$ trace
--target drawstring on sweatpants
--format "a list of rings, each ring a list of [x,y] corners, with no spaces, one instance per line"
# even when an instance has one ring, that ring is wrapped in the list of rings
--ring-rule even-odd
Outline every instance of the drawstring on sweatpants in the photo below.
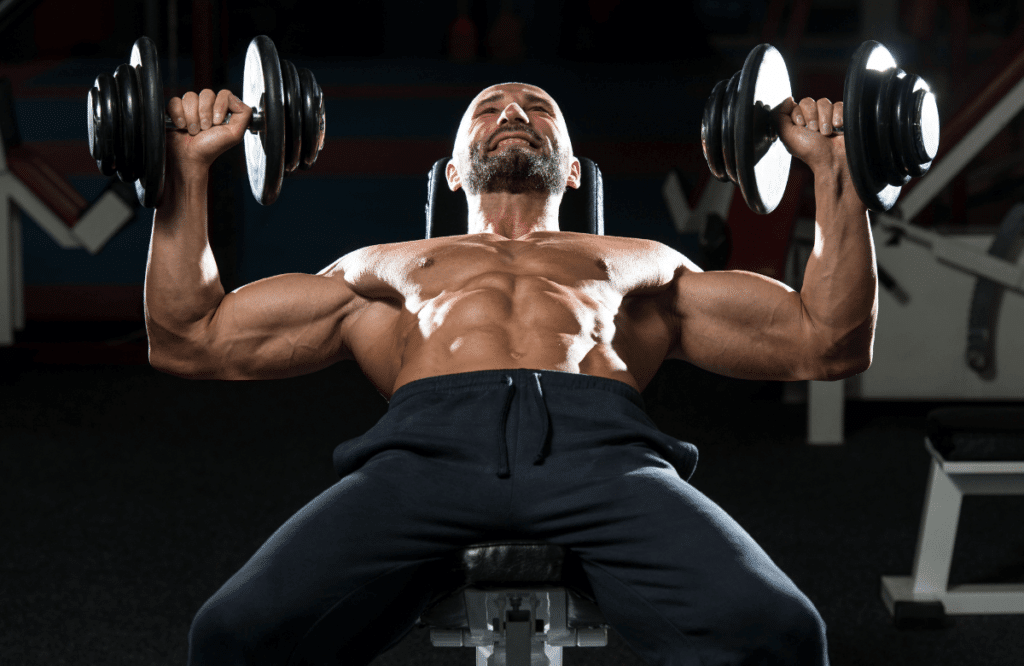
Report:
[[[535,391],[533,395],[535,400],[534,405],[535,409],[529,410],[530,414],[528,418],[535,418],[540,420],[530,426],[539,426],[540,433],[539,442],[533,464],[538,465],[542,463],[548,452],[547,442],[550,431],[550,420],[541,382],[541,373],[534,371]],[[506,375],[505,379],[507,388],[504,403],[498,425],[498,431],[499,455],[497,473],[498,478],[508,478],[510,474],[510,465],[506,435],[507,424],[511,405],[516,389],[512,375]],[[527,424],[520,423],[520,430],[527,428]]]
[[[498,467],[497,474],[498,478],[508,478],[510,475],[510,468],[506,436],[506,428],[511,404],[515,389],[512,376],[505,375],[507,389],[500,419],[497,424],[498,431],[499,453]]]
[[[533,464],[538,465],[542,463],[547,453],[547,445],[550,428],[550,419],[541,384],[541,373],[535,372],[533,373],[536,383],[538,405],[542,424],[540,442]]]

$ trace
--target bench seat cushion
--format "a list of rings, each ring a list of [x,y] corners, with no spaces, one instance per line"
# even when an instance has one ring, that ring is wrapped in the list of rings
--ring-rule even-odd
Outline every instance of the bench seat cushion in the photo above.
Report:
[[[948,461],[1024,461],[1024,407],[1017,406],[977,407],[944,407],[931,411],[927,417],[927,434],[934,448]]]
[[[603,623],[603,618],[594,601],[594,594],[577,554],[556,544],[513,540],[505,540],[473,545],[455,553],[444,565],[438,579],[450,584],[450,590],[433,600],[421,618],[423,623],[437,627],[468,628],[462,591],[469,587],[481,590],[511,588],[539,589],[564,588],[568,591],[567,624],[570,628],[596,626]]]

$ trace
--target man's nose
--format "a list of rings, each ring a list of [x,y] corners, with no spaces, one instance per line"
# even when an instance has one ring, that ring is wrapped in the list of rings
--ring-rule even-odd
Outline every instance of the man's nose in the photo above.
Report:
[[[516,121],[528,124],[529,123],[529,119],[522,108],[518,104],[513,102],[507,106],[499,117],[498,122],[499,125],[510,122],[514,122]]]

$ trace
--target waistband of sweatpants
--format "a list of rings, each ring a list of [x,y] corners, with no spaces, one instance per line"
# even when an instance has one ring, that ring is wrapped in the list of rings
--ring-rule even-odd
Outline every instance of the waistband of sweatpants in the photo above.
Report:
[[[425,392],[451,392],[498,385],[508,385],[510,379],[514,385],[522,385],[536,376],[540,377],[542,386],[546,389],[589,389],[607,391],[626,398],[646,412],[645,404],[642,396],[635,388],[624,382],[604,377],[558,371],[517,368],[479,371],[436,376],[412,381],[402,386],[393,394],[389,403],[389,410],[397,406],[409,398]]]

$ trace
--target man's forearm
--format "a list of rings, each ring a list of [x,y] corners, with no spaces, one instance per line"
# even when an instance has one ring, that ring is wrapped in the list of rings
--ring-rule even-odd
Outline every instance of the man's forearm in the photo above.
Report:
[[[207,226],[207,205],[208,171],[196,169],[186,173],[176,173],[169,168],[163,198],[164,204],[156,210],[145,281],[145,312],[151,351],[172,350],[197,336],[208,314],[216,308],[225,294],[208,239]]]
[[[819,336],[822,354],[829,365],[850,366],[854,372],[862,371],[870,361],[877,308],[877,280],[874,247],[866,208],[857,195],[845,163],[841,168],[815,174],[816,226],[814,248],[806,267],[800,296]]]

